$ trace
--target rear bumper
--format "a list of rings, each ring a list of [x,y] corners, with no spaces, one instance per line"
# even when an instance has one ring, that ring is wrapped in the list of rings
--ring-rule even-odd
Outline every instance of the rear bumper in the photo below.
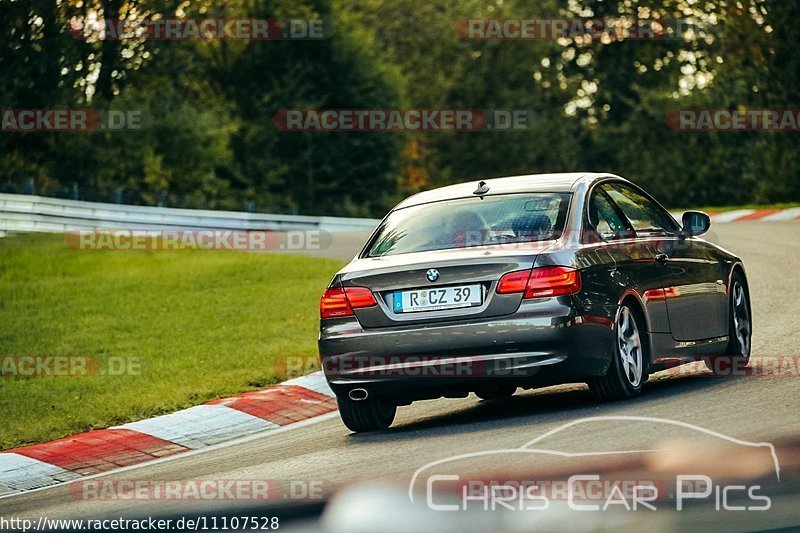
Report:
[[[467,392],[503,383],[512,383],[518,386],[539,386],[583,380],[605,374],[613,348],[611,321],[606,317],[588,317],[574,311],[571,296],[523,302],[515,313],[500,317],[419,325],[364,329],[354,317],[326,320],[321,323],[319,347],[323,370],[334,392],[342,396],[354,388],[367,388],[374,395],[409,400],[453,395],[462,396]]]

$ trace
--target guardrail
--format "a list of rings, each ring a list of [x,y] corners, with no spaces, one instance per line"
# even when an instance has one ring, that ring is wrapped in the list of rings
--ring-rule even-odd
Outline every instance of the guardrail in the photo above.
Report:
[[[371,230],[380,222],[376,219],[267,214],[125,205],[69,200],[37,196],[0,193],[0,236],[17,232],[38,232],[59,233],[89,229],[194,229],[249,230],[320,230],[329,232]]]

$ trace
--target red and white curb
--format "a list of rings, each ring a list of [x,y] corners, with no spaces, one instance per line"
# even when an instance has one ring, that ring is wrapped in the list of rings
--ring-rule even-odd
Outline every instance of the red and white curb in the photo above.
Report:
[[[336,411],[337,407],[335,397],[320,371],[259,391],[248,392],[237,396],[221,399],[170,414],[106,429],[97,430],[45,443],[17,448],[0,453],[0,497],[70,481],[81,477],[99,474],[191,451],[198,450],[245,437],[270,432],[288,425]]]
[[[718,214],[711,217],[713,222],[751,222],[756,221],[771,222],[788,221],[800,219],[800,208],[780,209],[767,209],[759,210],[747,209],[730,211]]]
[[[778,222],[785,221],[800,220],[800,207],[784,209],[742,209],[723,212],[711,215],[712,223],[749,222],[761,221],[766,222]],[[682,212],[676,212],[672,214],[677,220],[681,221]]]

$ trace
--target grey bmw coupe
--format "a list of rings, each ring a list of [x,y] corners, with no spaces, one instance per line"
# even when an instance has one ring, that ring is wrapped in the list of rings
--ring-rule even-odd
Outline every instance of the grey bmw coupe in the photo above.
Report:
[[[320,301],[319,351],[325,376],[336,395],[344,425],[356,432],[385,429],[392,423],[398,406],[424,399],[467,396],[471,391],[484,400],[510,397],[517,389],[575,382],[587,383],[592,394],[602,401],[638,396],[649,374],[675,364],[703,359],[713,373],[748,364],[752,331],[748,284],[742,261],[733,254],[698,237],[709,230],[710,218],[704,212],[684,212],[681,225],[645,191],[619,176],[599,173],[567,173],[508,177],[453,185],[417,194],[396,205],[380,223],[356,258],[336,274]]]

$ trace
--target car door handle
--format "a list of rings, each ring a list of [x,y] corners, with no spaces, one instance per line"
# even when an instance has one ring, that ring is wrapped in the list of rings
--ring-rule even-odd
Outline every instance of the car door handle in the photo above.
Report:
[[[655,261],[663,263],[669,260],[669,256],[667,254],[663,253],[659,253],[654,256]]]

